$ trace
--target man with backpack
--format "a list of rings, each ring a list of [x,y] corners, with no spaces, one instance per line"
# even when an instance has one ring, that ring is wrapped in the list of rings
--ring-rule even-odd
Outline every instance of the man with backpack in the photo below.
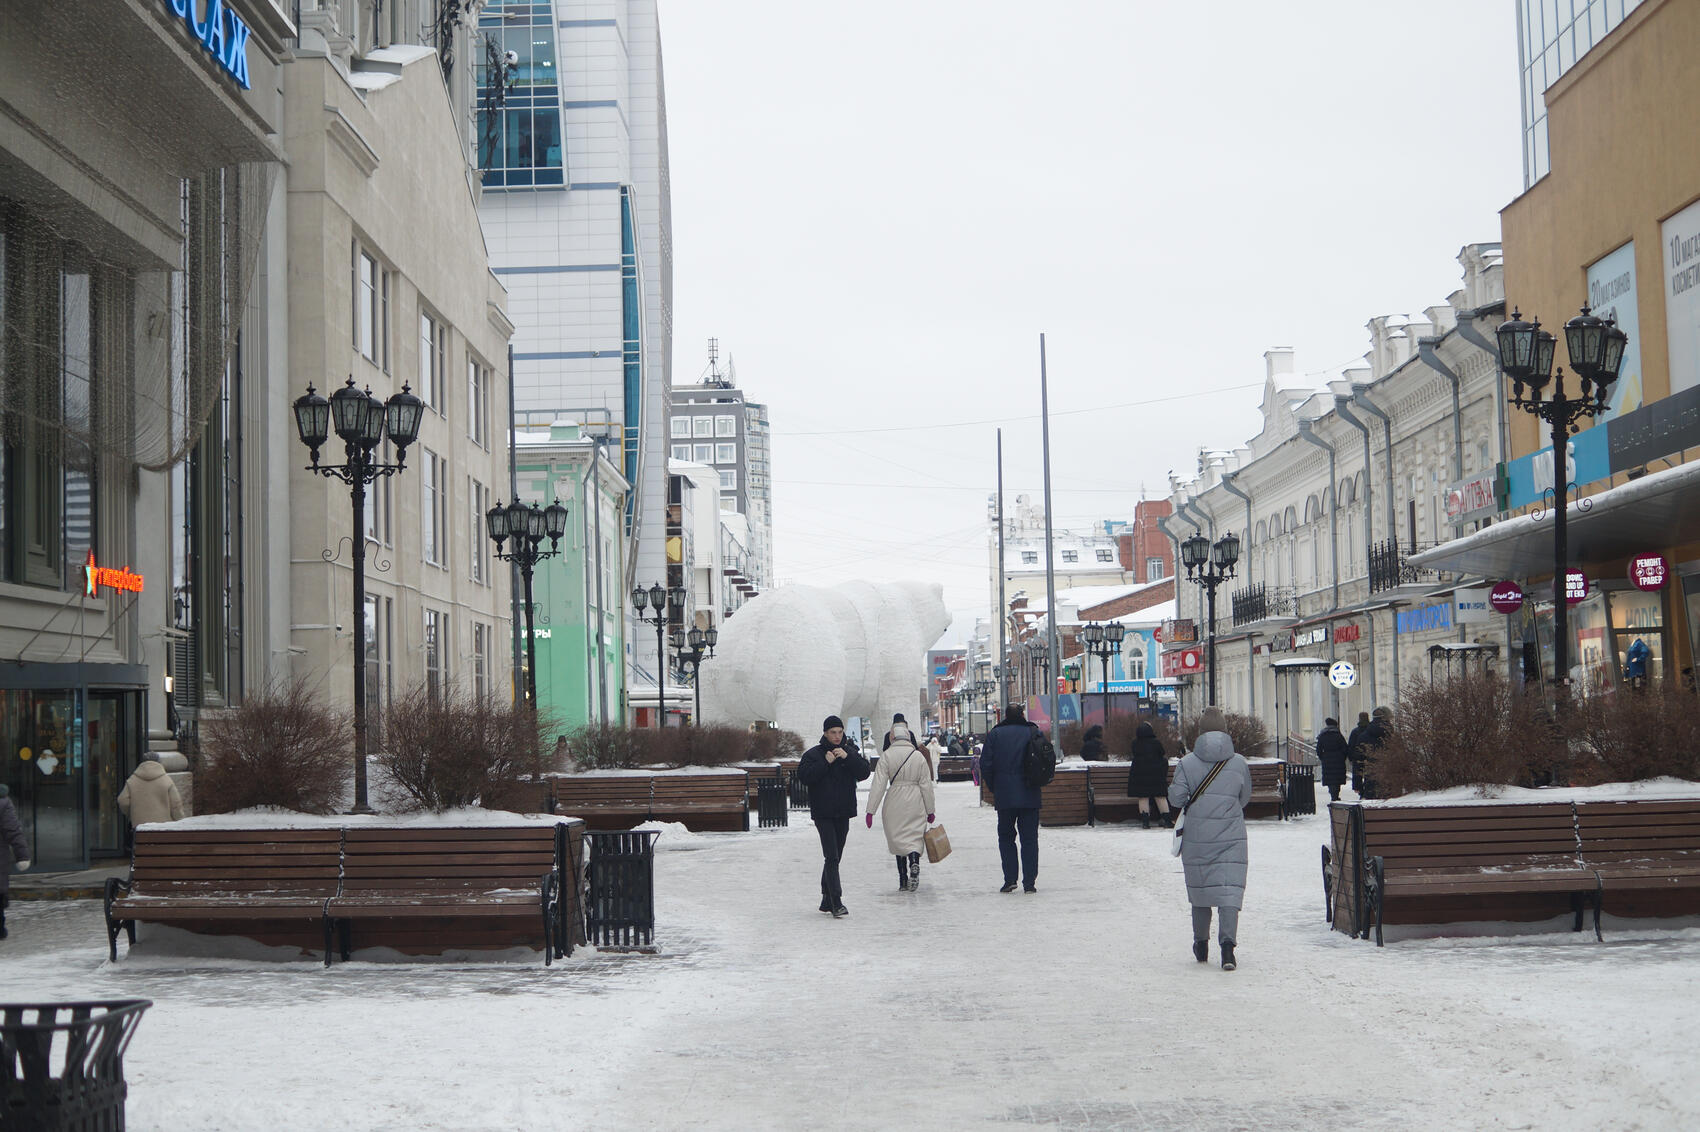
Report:
[[[1025,893],[1035,893],[1038,862],[1038,829],[1042,787],[1055,775],[1055,749],[1041,730],[1026,720],[1022,707],[1013,704],[1008,707],[1003,720],[986,736],[980,762],[983,785],[993,794],[998,817],[999,846],[1004,882],[1000,892],[1015,892],[1018,876],[1017,839],[1019,835],[1019,878]]]

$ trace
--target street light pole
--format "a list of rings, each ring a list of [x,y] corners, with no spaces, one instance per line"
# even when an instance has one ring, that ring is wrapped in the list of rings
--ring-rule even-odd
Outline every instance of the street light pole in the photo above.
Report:
[[[713,650],[717,643],[718,630],[712,627],[706,630],[694,627],[687,632],[674,631],[672,641],[681,669],[688,665],[695,694],[695,711],[692,718],[693,727],[700,725],[701,706],[699,673],[702,660],[713,657]]]
[[[559,540],[564,534],[568,516],[568,510],[557,501],[542,510],[534,503],[527,507],[516,498],[505,506],[499,502],[486,513],[487,533],[496,544],[496,558],[517,565],[523,580],[527,672],[525,694],[532,711],[537,711],[535,632],[535,612],[533,598],[533,574],[536,563],[559,555]],[[544,551],[539,548],[544,536],[551,540],[551,549]],[[504,543],[511,540],[512,548],[504,551]]]
[[[1240,550],[1240,539],[1230,531],[1212,545],[1203,534],[1195,534],[1181,543],[1181,552],[1188,579],[1206,591],[1208,630],[1206,657],[1208,706],[1217,706],[1215,650],[1216,622],[1216,592],[1221,583],[1233,577]]]
[[[1567,502],[1570,484],[1567,457],[1567,436],[1580,430],[1578,421],[1607,411],[1611,386],[1616,380],[1628,339],[1612,320],[1595,317],[1587,305],[1564,325],[1568,356],[1579,379],[1580,395],[1572,399],[1565,393],[1563,369],[1557,371],[1551,395],[1543,399],[1543,390],[1554,377],[1553,364],[1556,341],[1552,334],[1540,329],[1540,320],[1524,321],[1517,309],[1497,330],[1501,370],[1513,383],[1511,404],[1549,423],[1554,462],[1553,496],[1554,524],[1554,675],[1558,687],[1569,686]]]
[[[411,394],[409,384],[384,402],[356,388],[352,376],[327,399],[317,394],[310,383],[305,394],[292,403],[299,437],[312,453],[309,471],[347,483],[351,489],[354,643],[354,681],[353,685],[355,813],[371,813],[368,799],[366,700],[365,535],[363,531],[366,484],[403,470],[406,448],[416,441],[423,408],[422,400]],[[333,427],[337,436],[345,442],[345,464],[321,465],[319,452]],[[377,449],[386,435],[396,448],[396,463],[387,465],[376,458]]]
[[[665,706],[665,669],[667,664],[666,639],[667,625],[684,610],[685,596],[682,586],[666,587],[657,582],[646,590],[641,586],[635,586],[630,596],[639,623],[653,623],[656,627],[657,647],[658,728],[666,727]],[[645,613],[646,607],[653,608],[653,617]]]

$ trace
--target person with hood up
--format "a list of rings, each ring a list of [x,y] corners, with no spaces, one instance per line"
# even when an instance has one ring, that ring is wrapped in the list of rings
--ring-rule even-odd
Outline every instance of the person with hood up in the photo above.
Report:
[[[1325,726],[1316,738],[1316,751],[1322,773],[1323,784],[1329,789],[1331,801],[1339,801],[1341,789],[1346,780],[1346,769],[1349,753],[1349,743],[1340,731],[1337,719],[1325,718]]]
[[[1378,790],[1369,763],[1378,753],[1389,737],[1392,723],[1392,710],[1384,705],[1374,709],[1371,721],[1364,729],[1361,745],[1363,769],[1358,791],[1362,798],[1372,799],[1378,796]]]
[[[888,849],[896,857],[901,891],[918,891],[921,852],[927,827],[936,817],[931,753],[924,747],[918,748],[905,723],[899,719],[893,723],[889,744],[872,776],[866,812],[867,827],[871,830],[875,813],[884,805],[882,818]]]
[[[20,821],[6,785],[0,783],[0,939],[5,939],[8,934],[5,922],[5,913],[9,900],[9,878],[14,867],[20,872],[28,870],[31,864],[28,844],[24,837]]]
[[[1103,727],[1099,725],[1093,725],[1084,733],[1080,755],[1083,761],[1105,761],[1107,757],[1103,737]]]
[[[1023,709],[1013,703],[1008,707],[1003,721],[986,736],[980,758],[980,771],[984,785],[994,794],[1003,882],[1000,893],[1015,892],[1018,876],[1017,835],[1020,841],[1019,874],[1024,892],[1035,893],[1038,862],[1038,829],[1041,791],[1027,785],[1022,774],[1022,761],[1029,741],[1039,730],[1026,720]]]
[[[824,862],[821,877],[821,910],[839,919],[849,914],[843,903],[839,867],[851,820],[857,811],[856,784],[870,776],[871,769],[867,759],[846,735],[842,719],[835,715],[826,717],[820,741],[802,756],[797,773],[809,790],[810,811],[821,843]]]
[[[1247,838],[1243,812],[1253,793],[1248,762],[1234,751],[1222,711],[1213,704],[1204,711],[1193,751],[1179,761],[1167,796],[1171,806],[1183,809],[1181,856],[1192,917],[1195,957],[1198,962],[1208,962],[1208,940],[1213,908],[1218,911],[1222,969],[1229,972],[1237,967],[1235,949],[1248,865]]]
[[[1143,721],[1138,725],[1132,745],[1127,784],[1127,795],[1136,800],[1144,829],[1151,828],[1153,807],[1157,810],[1163,827],[1172,827],[1174,819],[1167,800],[1168,782],[1168,754],[1149,721]]]
[[[1371,723],[1371,717],[1369,711],[1359,711],[1357,724],[1348,738],[1347,754],[1351,767],[1351,783],[1353,790],[1361,795],[1363,787],[1363,775],[1365,754],[1364,749],[1364,737]]]
[[[183,800],[177,787],[163,767],[156,752],[144,753],[136,770],[129,778],[117,799],[118,806],[130,819],[132,826],[181,820],[184,816]]]

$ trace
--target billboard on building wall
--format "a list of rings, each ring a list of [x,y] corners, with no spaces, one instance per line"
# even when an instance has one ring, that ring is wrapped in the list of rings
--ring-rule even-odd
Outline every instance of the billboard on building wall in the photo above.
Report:
[[[1700,384],[1700,202],[1696,202],[1668,219],[1662,225],[1667,343],[1672,394]]]
[[[1618,379],[1612,389],[1610,408],[1613,416],[1640,408],[1643,400],[1641,359],[1633,240],[1592,264],[1587,271],[1588,302],[1595,316],[1615,320],[1618,327],[1629,336],[1622,359]],[[1562,325],[1552,327],[1552,332],[1563,338]],[[1567,390],[1574,396],[1578,390]],[[1560,357],[1565,356],[1560,346]]]

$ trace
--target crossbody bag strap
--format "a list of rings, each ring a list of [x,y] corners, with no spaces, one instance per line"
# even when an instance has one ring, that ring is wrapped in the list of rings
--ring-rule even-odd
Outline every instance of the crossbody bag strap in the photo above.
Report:
[[[1201,783],[1197,789],[1193,791],[1188,803],[1183,809],[1183,813],[1190,809],[1191,804],[1206,790],[1217,775],[1227,765],[1226,760],[1216,764]]]

